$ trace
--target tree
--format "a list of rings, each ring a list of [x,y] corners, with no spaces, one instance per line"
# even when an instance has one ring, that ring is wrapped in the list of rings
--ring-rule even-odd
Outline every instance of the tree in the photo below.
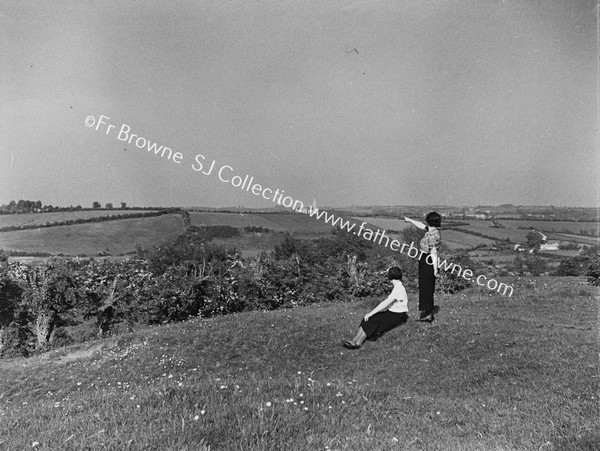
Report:
[[[106,207],[104,208],[108,210],[113,209],[113,205],[112,203],[108,203],[104,206]]]
[[[125,202],[121,202],[121,209],[125,209],[127,208],[127,204]]]
[[[93,204],[92,208],[95,209],[99,209],[101,208],[101,204],[97,201],[94,201]]]
[[[539,232],[532,230],[526,235],[527,242],[531,248],[537,251],[544,240],[542,236]]]
[[[27,282],[22,296],[23,302],[34,322],[32,329],[36,335],[38,348],[44,348],[52,341],[55,329],[60,325],[62,320],[61,315],[72,311],[81,298],[80,288],[75,279],[74,274],[67,262],[60,260],[54,260],[43,265],[32,268],[27,275]]]

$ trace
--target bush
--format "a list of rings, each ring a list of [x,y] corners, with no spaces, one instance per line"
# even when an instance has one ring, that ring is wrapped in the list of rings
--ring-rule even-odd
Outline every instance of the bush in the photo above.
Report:
[[[436,282],[436,290],[445,293],[455,293],[463,290],[471,286],[472,282],[466,279],[456,271],[449,271],[439,270]],[[439,255],[441,260],[445,260],[449,263],[452,263],[460,266],[463,271],[467,269],[474,270],[476,266],[475,262],[471,260],[466,252],[454,251],[442,251]]]
[[[559,265],[553,275],[560,276],[580,276],[585,274],[588,264],[588,259],[579,257],[565,259],[560,261]]]
[[[600,255],[595,253],[590,259],[588,265],[586,274],[588,283],[594,286],[600,286]]]

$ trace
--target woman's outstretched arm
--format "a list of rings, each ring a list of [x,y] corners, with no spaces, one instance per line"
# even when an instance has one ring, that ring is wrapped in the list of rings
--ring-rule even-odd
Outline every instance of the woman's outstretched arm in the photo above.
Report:
[[[407,217],[404,217],[405,222],[408,222],[412,224],[418,228],[422,230],[426,229],[426,225],[419,221],[417,221]]]

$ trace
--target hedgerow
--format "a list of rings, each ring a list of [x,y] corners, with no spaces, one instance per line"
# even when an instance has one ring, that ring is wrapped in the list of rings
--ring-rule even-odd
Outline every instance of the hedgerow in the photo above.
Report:
[[[141,326],[181,321],[194,317],[205,317],[247,311],[297,307],[323,301],[342,301],[387,294],[390,288],[385,273],[390,266],[401,266],[404,272],[404,283],[410,291],[417,288],[416,262],[406,256],[394,253],[361,238],[339,231],[315,240],[302,239],[289,235],[270,252],[251,257],[242,257],[236,250],[217,245],[211,240],[238,235],[239,230],[229,227],[190,227],[173,242],[145,250],[141,249],[134,256],[124,259],[75,259],[53,258],[41,265],[29,266],[0,259],[0,356],[25,355],[43,351],[51,347],[113,334]],[[442,284],[441,289],[455,291],[463,288],[450,280]]]

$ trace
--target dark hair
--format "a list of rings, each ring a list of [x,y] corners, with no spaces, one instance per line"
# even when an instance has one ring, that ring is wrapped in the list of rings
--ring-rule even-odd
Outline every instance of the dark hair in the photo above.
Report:
[[[426,217],[426,223],[430,226],[438,228],[441,227],[441,216],[439,213],[435,212],[430,212]]]
[[[402,270],[398,267],[393,267],[388,270],[388,279],[391,280],[397,280],[401,281],[403,275]]]

